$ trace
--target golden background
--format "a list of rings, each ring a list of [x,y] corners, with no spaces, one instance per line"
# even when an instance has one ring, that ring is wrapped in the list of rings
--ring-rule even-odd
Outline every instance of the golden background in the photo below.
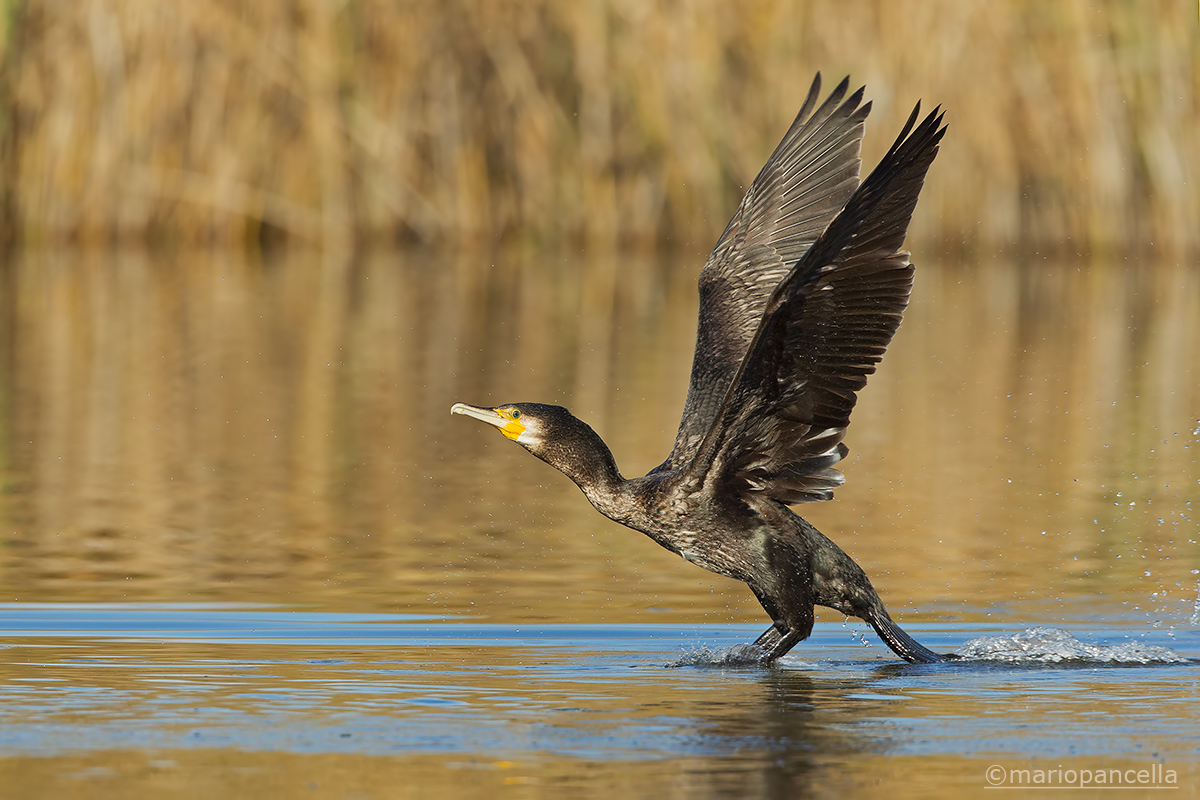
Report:
[[[828,88],[848,74],[874,104],[863,159],[873,165],[917,100],[946,107],[950,129],[912,225],[913,239],[963,249],[1152,250],[1173,259],[1195,252],[1199,242],[1200,12],[1194,2],[981,2],[977,0],[720,2],[661,0],[392,2],[158,0],[35,0],[5,4],[0,90],[4,231],[25,241],[154,241],[243,244],[275,239],[341,242],[353,237],[422,243],[569,242],[647,246],[664,244],[706,252],[744,190],[799,108],[814,73],[822,71]]]

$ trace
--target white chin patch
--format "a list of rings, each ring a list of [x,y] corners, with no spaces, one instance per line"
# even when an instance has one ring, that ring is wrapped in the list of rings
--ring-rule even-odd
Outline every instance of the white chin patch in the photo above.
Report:
[[[526,446],[535,446],[540,444],[541,438],[538,429],[537,423],[527,418],[522,418],[521,422],[525,429],[519,435],[516,440],[519,443]]]

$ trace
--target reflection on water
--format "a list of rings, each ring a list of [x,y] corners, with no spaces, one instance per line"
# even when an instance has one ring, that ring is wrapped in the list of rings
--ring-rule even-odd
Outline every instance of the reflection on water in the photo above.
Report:
[[[244,773],[270,773],[273,792],[303,790],[300,775],[322,796],[344,796],[351,786],[372,796],[394,796],[397,764],[405,764],[421,795],[517,783],[545,784],[532,796],[580,792],[661,796],[668,788],[689,797],[779,797],[895,784],[896,796],[955,797],[983,785],[983,771],[990,762],[1022,764],[1029,753],[1068,763],[1166,764],[1194,784],[1196,664],[1180,665],[1038,667],[982,662],[914,666],[882,659],[826,627],[813,635],[814,660],[791,654],[774,668],[667,667],[688,637],[720,650],[753,636],[756,626],[546,625],[477,625],[451,620],[415,620],[406,615],[326,613],[226,605],[0,605],[0,614],[0,777],[23,796],[51,790],[103,791],[115,785],[180,794],[190,781],[201,780],[239,796],[264,796],[262,782]],[[987,627],[922,626],[919,636],[940,650]],[[1076,634],[1091,639],[1098,631],[1078,625]],[[1161,631],[1147,641],[1167,641]]]
[[[258,263],[214,254],[16,253],[0,273],[0,601],[0,671],[0,786],[41,787],[51,796],[250,796],[381,794],[403,785],[459,795],[765,796],[869,790],[948,797],[979,787],[989,759],[1042,757],[1091,768],[1095,759],[1172,761],[1195,787],[1195,666],[1052,667],[901,665],[877,643],[866,649],[830,615],[780,669],[665,668],[696,647],[726,648],[753,638],[766,620],[745,587],[699,570],[593,512],[568,480],[494,433],[448,415],[451,403],[529,400],[567,404],[607,439],[627,475],[647,471],[668,452],[684,396],[695,327],[695,277],[701,258],[476,257],[414,251],[338,259],[300,253]],[[939,651],[1049,622],[1089,642],[1167,647],[1195,659],[1200,560],[1200,274],[1170,263],[920,263],[911,312],[855,412],[838,500],[801,510],[861,562],[901,624]]]
[[[568,481],[500,437],[447,414],[451,402],[547,401],[568,405],[607,438],[626,474],[641,474],[669,451],[691,363],[697,258],[487,258],[419,251],[375,253],[350,261],[295,254],[264,263],[211,254],[20,253],[6,268],[0,310],[0,408],[5,546],[0,579],[13,600],[292,600],[423,613],[471,613],[487,619],[635,621],[651,610],[677,620],[759,621],[763,614],[742,586],[706,574],[596,515]],[[1191,612],[1197,596],[1196,506],[1200,501],[1200,274],[1171,264],[1032,262],[920,264],[912,308],[889,354],[863,394],[849,434],[848,482],[834,502],[802,509],[868,569],[891,607],[965,614],[1004,603],[1053,618],[1058,603],[1097,595],[1172,619]]]

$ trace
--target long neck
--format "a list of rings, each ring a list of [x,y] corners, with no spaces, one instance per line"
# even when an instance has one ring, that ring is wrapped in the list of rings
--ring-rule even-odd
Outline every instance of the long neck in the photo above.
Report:
[[[601,438],[585,423],[580,422],[565,440],[556,441],[554,445],[541,452],[533,451],[537,456],[562,472],[574,481],[597,510],[611,518],[622,521],[626,497],[622,490],[626,481],[620,474],[611,451]]]

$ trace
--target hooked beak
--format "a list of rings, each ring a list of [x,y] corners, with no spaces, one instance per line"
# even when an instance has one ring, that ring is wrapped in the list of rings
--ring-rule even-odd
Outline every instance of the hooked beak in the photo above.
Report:
[[[460,414],[468,416],[494,426],[499,429],[501,433],[511,440],[517,440],[526,429],[525,425],[508,415],[502,413],[494,408],[478,407],[462,403],[455,403],[451,409],[451,414]]]

